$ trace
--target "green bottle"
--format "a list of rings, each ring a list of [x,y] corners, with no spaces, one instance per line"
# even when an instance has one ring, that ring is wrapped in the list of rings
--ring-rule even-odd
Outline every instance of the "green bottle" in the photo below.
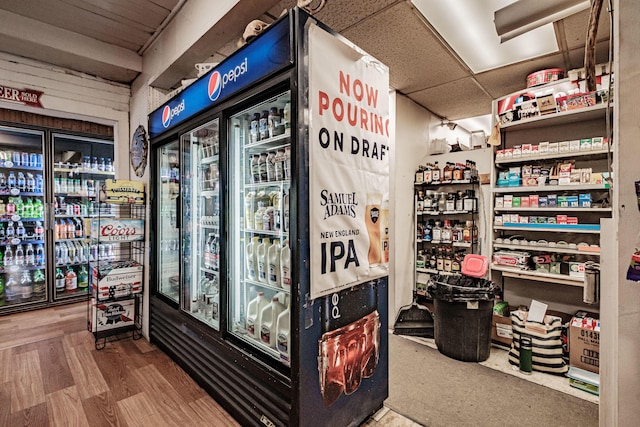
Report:
[[[81,265],[79,270],[77,274],[78,286],[78,288],[85,289],[88,287],[88,273],[84,264],[82,265]]]

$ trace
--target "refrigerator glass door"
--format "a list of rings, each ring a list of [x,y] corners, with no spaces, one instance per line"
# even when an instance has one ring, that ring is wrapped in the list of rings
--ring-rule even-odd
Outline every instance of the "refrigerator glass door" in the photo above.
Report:
[[[43,133],[39,132],[0,127],[0,304],[0,308],[27,304],[47,301],[44,211]]]
[[[113,162],[114,154],[114,146],[112,141],[92,139],[66,135],[53,134],[53,178],[54,192],[53,209],[54,219],[52,225],[55,256],[55,282],[54,300],[60,300],[87,294],[89,282],[89,262],[95,260],[100,255],[102,259],[115,258],[115,244],[107,245],[91,244],[89,239],[91,219],[100,216],[104,218],[113,214],[110,205],[102,205],[103,212],[98,212],[97,194],[106,179],[112,179],[116,176]]]
[[[289,364],[289,311],[291,279],[290,270],[290,251],[288,242],[289,216],[291,135],[290,122],[290,92],[286,92],[232,116],[229,123],[230,176],[230,198],[232,205],[229,212],[231,220],[229,226],[229,300],[228,326],[229,332],[284,363]]]
[[[157,253],[157,262],[158,292],[173,301],[179,302],[179,290],[181,253],[180,248],[180,197],[180,159],[179,142],[175,141],[162,146],[158,149],[157,168],[160,172],[157,176],[156,184],[158,205],[156,208],[159,216],[158,221],[158,228],[156,232],[157,239],[156,246],[160,249]]]
[[[219,330],[219,289],[220,229],[219,154],[219,119],[216,119],[182,136],[184,178],[182,191],[183,203],[183,248],[193,256],[183,259],[184,292],[182,301],[183,309],[192,315]]]

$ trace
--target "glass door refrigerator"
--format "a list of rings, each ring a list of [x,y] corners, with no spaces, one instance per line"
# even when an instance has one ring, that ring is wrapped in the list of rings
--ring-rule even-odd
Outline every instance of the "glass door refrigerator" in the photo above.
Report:
[[[153,278],[150,299],[150,337],[206,389],[243,425],[358,425],[380,408],[388,394],[387,332],[388,206],[388,69],[302,11],[296,8],[149,116],[152,180]],[[320,76],[326,71],[332,74],[326,82]]]
[[[112,206],[104,204],[98,205],[97,194],[104,184],[104,180],[116,178],[113,162],[114,148],[112,141],[103,140],[59,134],[52,134],[53,144],[53,200],[50,212],[52,218],[50,222],[53,235],[53,254],[50,271],[54,278],[51,291],[53,302],[73,299],[86,298],[89,284],[89,261],[116,257],[116,244],[90,244],[90,222],[92,218],[113,216]]]
[[[44,132],[4,127],[0,127],[0,246],[0,311],[24,308],[29,306],[45,304],[48,300],[46,261],[45,223],[44,154]]]

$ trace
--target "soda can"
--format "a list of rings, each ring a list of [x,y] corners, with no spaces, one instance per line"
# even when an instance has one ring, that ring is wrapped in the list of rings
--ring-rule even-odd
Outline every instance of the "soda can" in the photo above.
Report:
[[[42,168],[43,166],[43,155],[41,154],[37,154],[37,167]]]
[[[30,157],[29,162],[30,166],[35,168],[36,167],[38,166],[38,157],[36,153],[31,153],[29,157]]]

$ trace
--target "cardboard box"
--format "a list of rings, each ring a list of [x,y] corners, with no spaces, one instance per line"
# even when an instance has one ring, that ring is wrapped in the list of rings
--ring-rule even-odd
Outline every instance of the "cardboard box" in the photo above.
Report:
[[[578,317],[574,317],[571,321],[569,334],[570,366],[576,367],[582,369],[599,374],[599,346],[600,320],[588,317],[582,318]]]
[[[539,154],[546,154],[549,150],[549,142],[547,141],[543,142],[540,142],[538,145],[538,150]]]
[[[102,301],[111,298],[118,298],[125,297],[142,292],[143,266],[133,261],[114,261],[112,262],[103,262],[91,265],[91,288],[93,295],[97,297],[98,301]]]
[[[569,151],[574,152],[580,151],[581,141],[579,140],[572,140],[570,141],[569,142]]]
[[[585,263],[579,262],[569,262],[569,276],[574,277],[582,278],[584,277],[585,269]]]
[[[492,341],[509,346],[511,345],[513,337],[512,323],[509,317],[503,316],[493,313],[492,320]]]
[[[593,149],[592,148],[592,139],[590,138],[580,139],[580,151],[589,150]]]
[[[539,196],[537,195],[529,195],[529,203],[531,208],[538,208],[539,206]]]
[[[579,194],[579,207],[590,208],[592,200],[591,199],[591,194],[587,193],[585,194]]]
[[[498,208],[503,208],[504,206],[504,197],[502,196],[496,196],[495,201],[495,207]]]
[[[91,300],[91,328],[92,332],[100,332],[124,327],[133,326],[135,322],[136,309],[135,298],[113,302],[105,302],[107,303],[97,302],[93,297]]]

